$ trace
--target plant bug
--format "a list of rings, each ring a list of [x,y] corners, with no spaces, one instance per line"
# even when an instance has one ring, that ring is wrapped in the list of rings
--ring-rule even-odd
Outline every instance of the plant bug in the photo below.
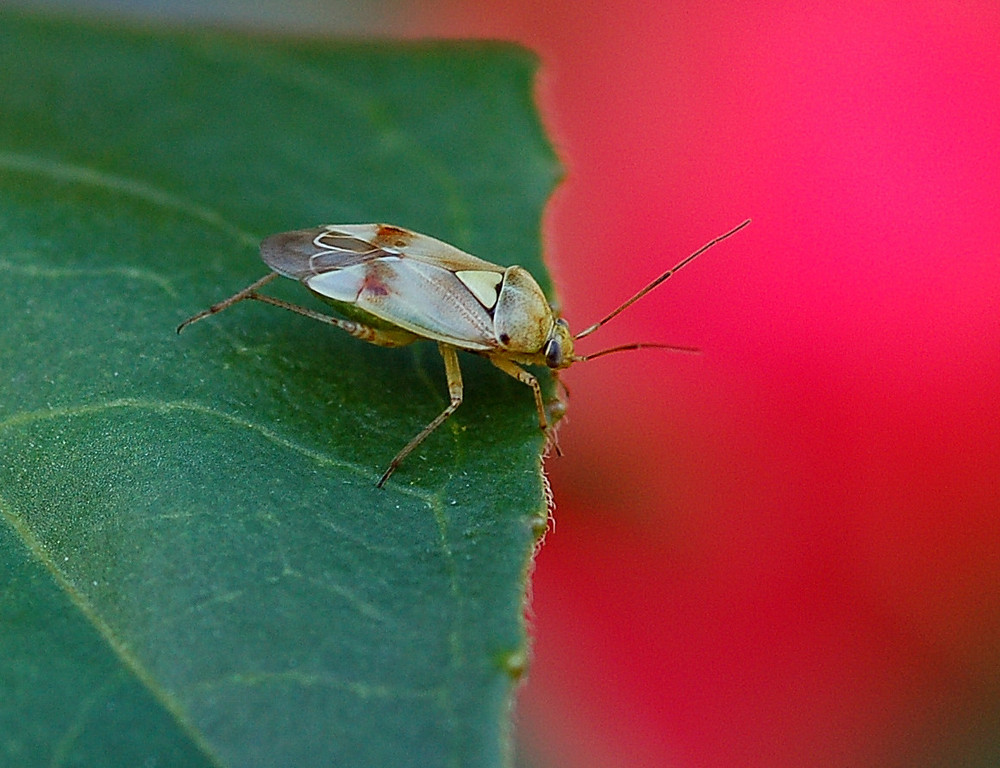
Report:
[[[234,295],[183,321],[176,331],[243,300],[251,299],[277,306],[340,328],[355,337],[380,346],[399,347],[423,339],[436,341],[444,361],[450,404],[398,452],[375,485],[381,488],[403,460],[456,410],[463,400],[463,385],[457,349],[486,357],[494,366],[532,389],[540,426],[550,444],[556,446],[538,379],[521,365],[545,366],[555,375],[572,364],[615,352],[645,348],[695,350],[656,343],[634,343],[612,347],[589,355],[575,355],[574,342],[589,335],[658,286],[704,251],[750,224],[749,219],[705,245],[668,270],[599,321],[573,336],[566,321],[552,308],[534,278],[520,266],[503,267],[481,260],[437,239],[394,226],[381,224],[329,225],[271,235],[260,244],[261,258],[273,271]],[[279,275],[295,279],[344,317],[334,317],[257,292]]]

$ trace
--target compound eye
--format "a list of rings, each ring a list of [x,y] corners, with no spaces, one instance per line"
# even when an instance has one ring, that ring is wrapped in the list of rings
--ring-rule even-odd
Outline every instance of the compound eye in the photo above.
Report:
[[[545,351],[545,361],[547,366],[551,368],[559,368],[563,360],[563,354],[562,347],[558,340],[554,338],[546,342]]]

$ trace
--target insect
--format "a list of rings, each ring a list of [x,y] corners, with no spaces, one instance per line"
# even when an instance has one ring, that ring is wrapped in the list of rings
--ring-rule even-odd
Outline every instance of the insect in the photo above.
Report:
[[[572,364],[615,352],[645,348],[692,349],[656,343],[635,343],[612,347],[589,355],[576,355],[574,342],[588,336],[659,285],[700,254],[750,224],[749,219],[705,245],[662,274],[599,321],[573,336],[566,321],[552,308],[533,276],[520,266],[501,267],[468,254],[440,240],[391,225],[379,224],[328,225],[271,235],[260,244],[261,258],[273,271],[232,296],[185,320],[177,328],[178,334],[189,325],[248,298],[281,307],[341,329],[355,337],[380,346],[399,347],[420,340],[435,340],[444,361],[450,404],[398,452],[375,485],[381,488],[403,460],[455,411],[463,401],[463,385],[457,349],[486,357],[494,366],[532,389],[540,426],[550,444],[556,445],[538,380],[521,365],[545,366],[555,375]],[[343,316],[338,318],[257,292],[279,275],[295,279]]]

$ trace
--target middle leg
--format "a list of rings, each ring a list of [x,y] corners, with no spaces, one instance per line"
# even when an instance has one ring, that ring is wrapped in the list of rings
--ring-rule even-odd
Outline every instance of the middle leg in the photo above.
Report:
[[[449,405],[433,420],[405,445],[393,459],[377,483],[377,487],[382,487],[387,480],[404,459],[416,448],[456,410],[463,401],[463,385],[460,367],[455,347],[439,342],[439,350],[444,361],[450,400]]]

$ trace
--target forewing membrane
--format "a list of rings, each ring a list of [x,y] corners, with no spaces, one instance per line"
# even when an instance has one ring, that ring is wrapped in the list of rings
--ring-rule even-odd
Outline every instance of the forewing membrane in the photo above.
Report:
[[[265,239],[260,248],[262,260],[275,271],[287,277],[300,280],[334,269],[339,269],[377,259],[386,254],[366,240],[346,232],[332,231],[324,227],[275,234]]]

